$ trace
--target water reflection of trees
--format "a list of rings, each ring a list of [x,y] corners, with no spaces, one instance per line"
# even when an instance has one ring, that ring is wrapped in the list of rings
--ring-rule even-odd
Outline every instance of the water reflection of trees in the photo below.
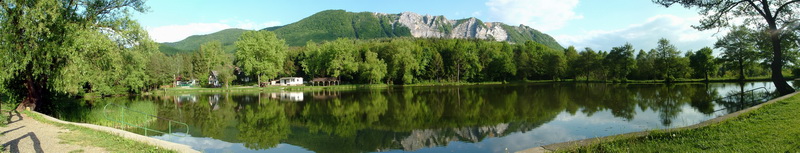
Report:
[[[633,120],[638,112],[651,111],[657,113],[663,126],[670,126],[686,106],[704,114],[714,114],[716,106],[729,107],[733,110],[742,109],[733,105],[750,106],[737,101],[717,101],[721,97],[716,89],[705,84],[682,84],[664,85],[642,84],[535,84],[511,86],[467,87],[402,88],[348,92],[327,92],[308,95],[326,98],[313,98],[300,102],[285,102],[269,99],[267,94],[219,94],[219,101],[208,103],[216,96],[198,95],[198,102],[177,104],[174,100],[164,100],[159,115],[177,118],[190,124],[193,129],[192,135],[207,137],[235,143],[244,143],[246,147],[253,149],[264,149],[273,147],[282,142],[297,145],[318,152],[361,152],[394,149],[412,150],[445,145],[452,141],[479,142],[487,138],[504,136],[516,132],[530,131],[552,120],[561,112],[582,113],[591,116],[599,112],[608,111],[614,116],[627,120]]]

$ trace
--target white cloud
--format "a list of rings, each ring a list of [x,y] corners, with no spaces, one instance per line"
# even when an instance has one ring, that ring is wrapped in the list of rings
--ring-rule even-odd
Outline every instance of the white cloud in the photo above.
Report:
[[[500,21],[514,25],[517,24],[524,24],[545,32],[559,29],[565,26],[568,21],[583,18],[581,15],[576,14],[573,10],[578,5],[578,0],[490,0],[484,4],[490,9],[488,15]]]
[[[621,29],[607,31],[601,30],[597,30],[577,35],[559,35],[555,36],[558,42],[565,46],[573,45],[577,48],[590,47],[596,50],[603,50],[607,51],[613,47],[620,46],[628,42],[638,49],[649,50],[657,46],[657,41],[661,38],[666,38],[681,51],[694,50],[698,50],[704,47],[713,47],[713,43],[716,42],[716,37],[725,35],[726,30],[721,30],[718,34],[716,30],[699,31],[691,27],[691,25],[696,25],[700,18],[699,16],[691,17],[680,17],[672,15],[657,15],[648,19],[643,24],[634,24]]]
[[[249,20],[241,21],[222,20],[217,23],[193,23],[182,25],[171,25],[149,28],[147,30],[150,36],[157,42],[174,42],[182,40],[190,36],[195,35],[200,35],[207,34],[230,28],[236,28],[254,30],[280,25],[280,22],[274,21],[267,22],[263,23],[257,23]]]

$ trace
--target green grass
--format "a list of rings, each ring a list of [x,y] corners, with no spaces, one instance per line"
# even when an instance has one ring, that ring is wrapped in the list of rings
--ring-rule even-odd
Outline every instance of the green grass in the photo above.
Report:
[[[655,131],[646,136],[626,139],[616,140],[570,150],[572,152],[796,152],[800,151],[800,128],[796,128],[800,123],[800,110],[800,94],[795,96],[785,99],[723,122],[700,128],[673,132]]]
[[[31,117],[40,122],[55,125],[73,131],[68,133],[60,135],[59,138],[68,143],[83,146],[91,146],[100,147],[112,152],[129,152],[133,151],[138,152],[177,152],[172,150],[168,150],[136,141],[128,139],[109,133],[103,131],[99,131],[83,127],[67,124],[63,124],[50,121],[37,114],[24,111],[27,116]]]
[[[146,114],[158,114],[157,106],[151,102],[140,101],[138,102],[134,102],[127,105],[123,104],[113,105],[109,105],[107,112],[103,112],[103,107],[97,107],[93,108],[89,113],[89,115],[85,115],[84,121],[81,122],[117,128],[121,129],[138,128],[130,126],[114,121],[110,120],[111,119],[122,121],[131,124],[139,126],[144,127],[158,119]],[[122,107],[128,107],[126,109]],[[123,114],[124,111],[124,117]]]

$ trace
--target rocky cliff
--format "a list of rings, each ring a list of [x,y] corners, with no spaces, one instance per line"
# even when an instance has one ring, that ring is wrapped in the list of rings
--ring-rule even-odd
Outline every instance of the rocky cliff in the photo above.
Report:
[[[401,24],[405,27],[409,28],[412,36],[420,38],[458,38],[467,39],[471,38],[484,39],[491,39],[499,41],[505,41],[510,40],[507,33],[500,25],[503,23],[490,22],[484,23],[480,20],[475,18],[470,18],[459,20],[449,20],[443,16],[420,15],[412,12],[406,12],[399,14],[389,14],[375,13],[376,17],[391,16],[398,19],[390,24]]]
[[[512,26],[499,22],[483,22],[475,17],[471,18],[456,20],[450,20],[443,16],[422,15],[412,12],[406,12],[397,14],[373,13],[378,18],[387,18],[395,20],[389,20],[393,27],[399,27],[408,28],[413,37],[422,38],[438,38],[483,39],[499,41],[505,41],[513,43],[521,43],[530,40],[544,44],[555,49],[563,49],[563,47],[559,44],[550,36],[542,33],[530,27],[524,25]]]

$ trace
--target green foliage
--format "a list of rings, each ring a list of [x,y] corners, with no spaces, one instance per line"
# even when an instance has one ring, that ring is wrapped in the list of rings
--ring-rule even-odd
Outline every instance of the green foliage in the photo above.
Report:
[[[654,58],[654,63],[655,69],[658,73],[660,78],[668,80],[674,80],[675,78],[684,77],[686,74],[684,70],[688,65],[688,61],[684,61],[679,52],[674,45],[670,44],[669,40],[663,38],[658,41],[658,45],[655,50]]]
[[[419,55],[423,55],[421,48],[417,45],[413,44],[413,42],[407,39],[395,39],[386,44],[382,45],[383,50],[378,54],[385,59],[387,63],[388,79],[394,81],[399,81],[405,84],[409,84],[413,82],[415,77],[419,71],[423,68],[420,64],[421,63]]]
[[[201,45],[213,41],[218,41],[220,42],[225,53],[234,53],[236,49],[234,42],[238,40],[241,35],[246,32],[251,30],[237,29],[233,29],[227,29],[213,33],[204,35],[196,35],[188,37],[185,39],[177,42],[163,43],[161,45],[160,51],[166,54],[171,55],[182,53],[190,53],[194,51],[199,49]]]
[[[378,54],[371,51],[366,51],[364,54],[364,62],[360,64],[361,77],[365,78],[370,81],[368,82],[371,84],[377,83],[381,81],[385,76],[387,73],[387,65],[384,61],[384,60],[378,58]]]
[[[0,61],[0,82],[15,95],[26,96],[24,104],[37,110],[35,104],[47,105],[48,101],[43,97],[58,93],[78,95],[88,92],[98,93],[103,95],[143,91],[150,76],[144,72],[150,56],[157,48],[140,26],[128,17],[132,10],[143,13],[146,9],[141,0],[108,0],[67,3],[65,1],[42,0],[38,1],[0,1],[0,36],[0,54],[4,55]]]
[[[531,40],[538,43],[543,44],[553,49],[558,50],[562,50],[564,49],[555,39],[550,36],[530,27],[522,25],[519,27],[515,27],[505,24],[501,24],[501,26],[504,30],[508,32],[509,41],[515,43],[524,43],[527,41]]]
[[[633,53],[634,51],[632,44],[626,43],[625,45],[617,47],[612,48],[610,52],[604,59],[604,64],[608,69],[608,75],[613,79],[621,79],[623,80],[627,78],[628,74],[632,72],[635,68],[636,64]]]
[[[581,72],[582,73],[578,75],[581,75],[585,77],[587,81],[588,81],[591,76],[593,75],[597,76],[603,70],[602,67],[602,63],[604,56],[597,53],[592,49],[587,47],[580,54],[579,52],[580,55],[575,63],[571,68],[576,69],[575,71]]]
[[[409,28],[391,24],[393,20],[387,17],[379,18],[369,12],[353,13],[342,10],[326,10],[305,18],[297,22],[279,28],[273,29],[279,38],[283,38],[289,46],[300,46],[309,41],[315,41],[319,42],[326,41],[332,41],[341,38],[364,39],[411,36]]]
[[[325,64],[328,65],[327,70],[329,76],[337,78],[341,76],[349,76],[353,74],[358,70],[359,54],[355,46],[355,42],[345,38],[343,39],[338,39],[334,41],[324,44],[319,48],[331,59]]]
[[[241,67],[244,72],[248,74],[257,76],[260,83],[262,78],[271,79],[277,77],[284,67],[285,61],[287,57],[287,47],[283,39],[278,39],[274,33],[269,31],[250,31],[243,34],[236,43],[235,43],[238,49],[235,54],[238,66]]]
[[[744,21],[742,27],[755,27],[758,29],[763,29],[763,37],[755,40],[761,49],[766,49],[764,56],[770,61],[763,63],[769,65],[772,80],[780,94],[789,94],[795,91],[783,78],[782,70],[786,64],[784,60],[794,60],[796,59],[786,58],[785,52],[791,52],[792,48],[797,48],[796,42],[797,38],[796,19],[795,13],[800,7],[800,1],[792,0],[761,0],[757,2],[749,1],[736,1],[730,0],[709,2],[705,1],[665,0],[654,0],[653,2],[661,5],[668,6],[675,4],[680,4],[687,8],[693,7],[697,7],[700,15],[705,17],[700,20],[700,24],[693,27],[699,30],[706,30],[718,28],[733,27],[736,22],[731,22],[731,20],[740,19]],[[740,79],[744,79],[743,69],[740,73]]]
[[[715,48],[720,48],[724,51],[721,55],[720,60],[724,65],[733,69],[739,70],[739,79],[743,81],[746,77],[745,70],[746,68],[753,66],[758,58],[758,54],[756,50],[756,46],[752,36],[753,36],[752,31],[746,27],[742,26],[734,27],[727,35],[720,39],[715,43]]]
[[[152,53],[148,58],[149,62],[146,69],[146,73],[151,76],[150,85],[151,87],[160,85],[169,84],[174,81],[174,77],[179,74],[182,61],[182,59],[173,57],[167,56],[160,52]]]
[[[708,81],[709,75],[714,75],[718,67],[717,63],[714,56],[712,55],[713,51],[710,47],[705,47],[692,54],[689,58],[690,58],[690,65],[694,71],[693,77],[698,78],[704,78]]]

